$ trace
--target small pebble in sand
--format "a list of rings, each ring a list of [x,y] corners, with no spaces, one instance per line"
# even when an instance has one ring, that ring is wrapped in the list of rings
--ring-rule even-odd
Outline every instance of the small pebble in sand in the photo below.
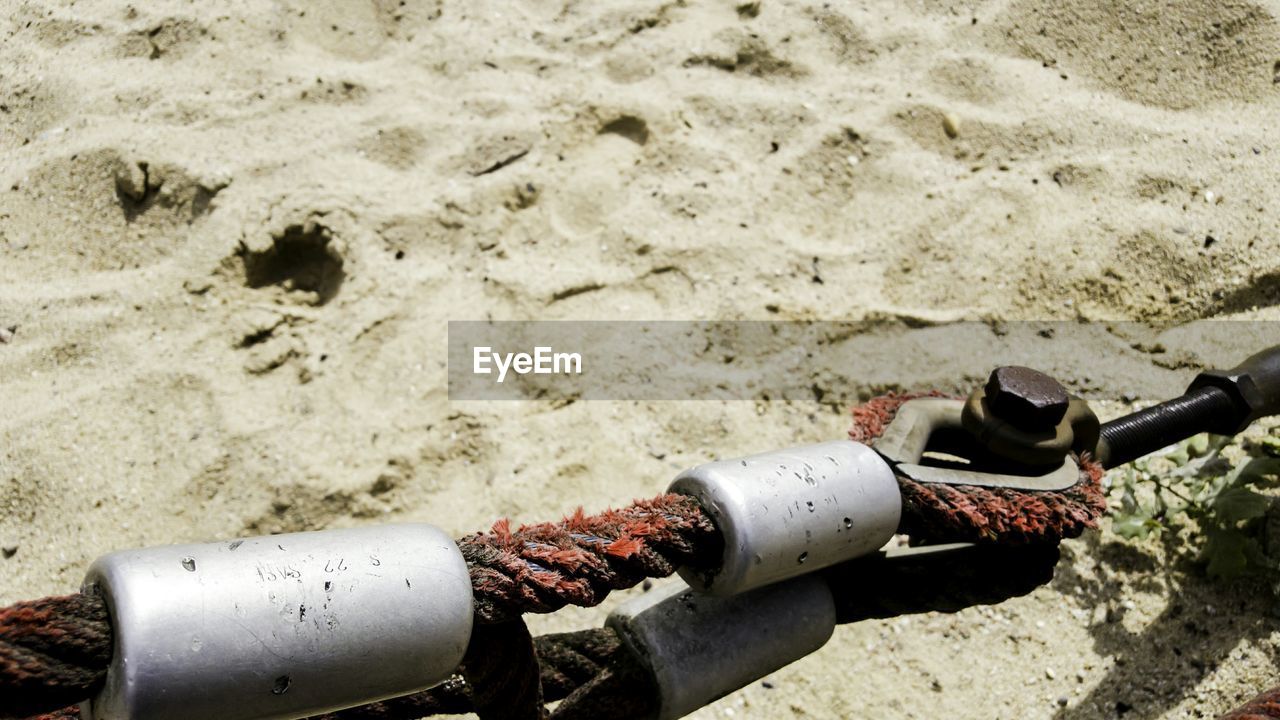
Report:
[[[1218,195],[1214,191],[1210,190],[1206,190],[1204,193],[1204,201],[1208,204],[1215,204],[1218,200]]]
[[[1050,680],[1056,679],[1056,675],[1055,671],[1051,668],[1045,668],[1045,674],[1046,678]]]
[[[7,344],[11,342],[14,336],[16,330],[16,326],[9,327],[0,327],[0,344]]]
[[[1059,696],[1056,701],[1060,707],[1066,707],[1069,702],[1069,698],[1066,696]]]
[[[960,117],[954,113],[944,113],[942,120],[942,124],[944,131],[949,138],[954,139],[958,137],[960,133]]]

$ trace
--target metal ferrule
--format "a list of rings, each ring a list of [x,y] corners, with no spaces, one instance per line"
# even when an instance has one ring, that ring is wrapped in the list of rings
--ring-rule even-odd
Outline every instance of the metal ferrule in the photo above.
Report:
[[[821,648],[831,636],[836,624],[836,612],[831,592],[825,582],[814,576],[807,576],[730,597],[715,597],[695,592],[679,581],[626,603],[610,615],[606,624],[617,632],[630,652],[651,672],[659,693],[659,708],[655,718],[669,720],[686,715]]]
[[[282,535],[216,543],[171,546],[115,552],[97,559],[88,572],[83,590],[103,596],[110,613],[116,645],[103,690],[82,706],[82,716],[91,720],[279,720],[309,716],[425,689],[449,677],[461,660],[470,636],[473,611],[469,570],[455,542],[441,530],[427,524],[402,524]]]
[[[717,595],[730,595],[800,575],[872,552],[885,544],[897,530],[902,510],[899,485],[888,463],[867,446],[850,441],[836,441],[700,465],[677,476],[668,491],[696,497],[724,537],[725,548],[721,567],[709,575],[684,568],[680,575],[694,588]]]

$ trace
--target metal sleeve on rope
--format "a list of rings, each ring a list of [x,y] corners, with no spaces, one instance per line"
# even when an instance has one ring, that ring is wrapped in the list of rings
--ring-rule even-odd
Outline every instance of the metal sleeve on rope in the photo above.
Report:
[[[825,581],[813,576],[806,576],[729,597],[716,597],[696,593],[683,583],[675,583],[624,604],[610,615],[607,625],[617,631],[626,646],[653,675],[659,698],[657,720],[680,718],[728,694],[821,648],[833,634],[836,623],[836,605]]]
[[[898,482],[890,466],[869,447],[852,441],[835,441],[700,465],[679,475],[668,491],[695,497],[725,539],[721,567],[709,573],[682,567],[680,576],[693,587],[716,595],[727,596],[804,574],[872,552],[884,545],[898,529],[902,505]]]
[[[452,538],[427,524],[404,524],[272,536],[227,542],[121,551],[97,559],[86,576],[84,593],[101,595],[110,614],[115,646],[104,688],[81,708],[89,720],[216,720],[297,718],[418,691],[449,678],[462,659],[471,634],[472,592],[466,563]]]

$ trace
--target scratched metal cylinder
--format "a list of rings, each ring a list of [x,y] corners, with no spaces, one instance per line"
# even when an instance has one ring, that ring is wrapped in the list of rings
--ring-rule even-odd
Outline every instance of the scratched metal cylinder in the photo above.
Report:
[[[700,595],[679,581],[628,602],[611,614],[606,624],[617,632],[628,650],[650,671],[658,691],[658,710],[654,716],[660,720],[680,718],[823,647],[836,626],[836,611],[831,591],[822,579],[809,575],[730,597]]]
[[[872,552],[885,544],[896,532],[902,511],[899,485],[890,466],[874,450],[853,441],[836,441],[703,464],[679,474],[668,491],[693,496],[710,516],[725,540],[721,566],[708,574],[682,567],[680,574],[693,588],[716,595],[730,595],[800,575]]]
[[[115,646],[104,689],[80,708],[88,720],[280,720],[304,717],[422,690],[447,679],[460,662],[469,640],[473,610],[469,571],[455,542],[439,529],[427,524],[401,524],[271,536],[216,543],[166,546],[117,552],[99,558],[89,569],[82,592],[100,594],[110,612]]]

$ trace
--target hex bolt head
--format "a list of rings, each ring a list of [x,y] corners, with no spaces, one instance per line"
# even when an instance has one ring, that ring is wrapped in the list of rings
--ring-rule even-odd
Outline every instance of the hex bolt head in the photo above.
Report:
[[[985,387],[987,403],[992,414],[1020,429],[1031,431],[1045,430],[1054,427],[1063,419],[1068,408],[1069,398],[1065,388],[1052,377],[1033,369],[1020,366],[1005,366],[994,369]]]

